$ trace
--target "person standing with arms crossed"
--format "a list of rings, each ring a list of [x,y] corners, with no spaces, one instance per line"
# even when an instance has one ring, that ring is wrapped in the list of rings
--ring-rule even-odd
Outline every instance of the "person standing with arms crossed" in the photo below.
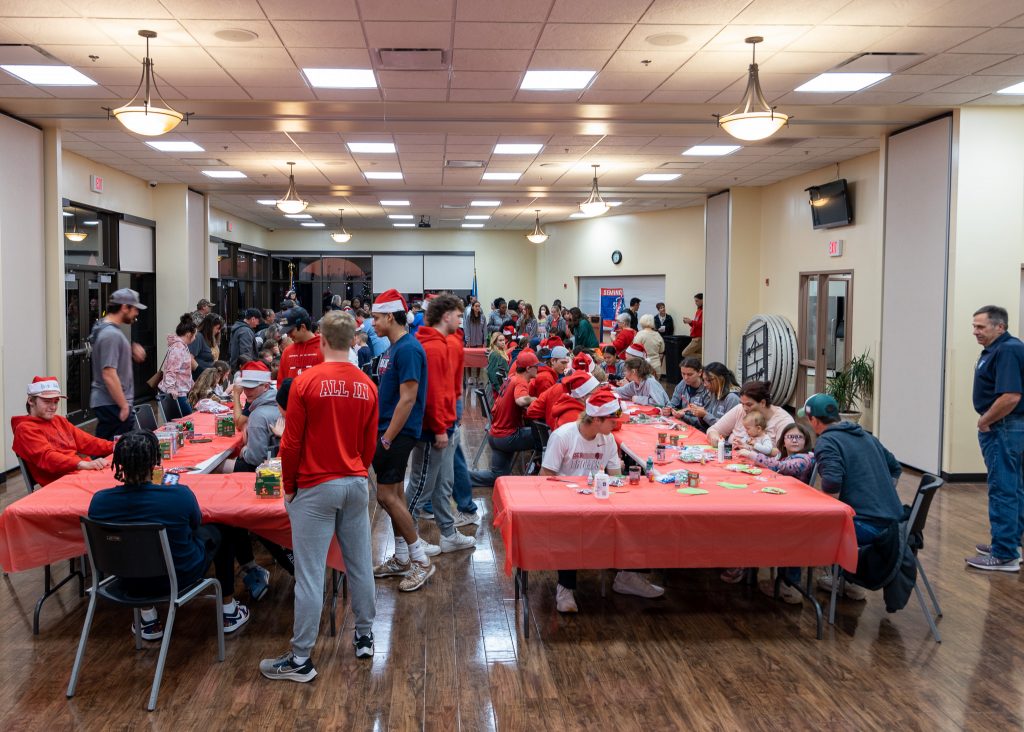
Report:
[[[980,416],[977,424],[979,442],[987,470],[988,494],[991,544],[976,544],[977,556],[965,559],[968,566],[976,569],[1013,572],[1020,572],[1020,548],[1024,524],[1024,479],[1022,475],[1024,448],[1024,401],[1020,398],[1024,390],[1024,343],[1007,332],[1008,314],[1004,308],[990,305],[978,309],[973,315],[973,334],[983,348],[975,369],[973,393],[973,405]]]
[[[294,630],[290,649],[277,659],[265,659],[258,665],[265,678],[308,682],[318,675],[310,656],[317,637],[322,612],[325,567],[332,538],[337,537],[342,550],[355,620],[354,646],[356,658],[371,658],[375,649],[372,626],[375,615],[375,588],[372,573],[371,540],[368,507],[368,468],[374,456],[377,441],[378,397],[373,381],[349,361],[348,352],[355,330],[355,319],[347,313],[332,311],[321,320],[321,347],[325,361],[303,372],[291,384],[280,452],[285,505],[291,523],[295,574]]]
[[[419,589],[436,570],[426,555],[424,542],[419,539],[415,523],[406,504],[404,483],[410,455],[422,432],[427,390],[427,370],[426,355],[422,346],[406,329],[408,307],[398,290],[390,289],[379,296],[372,305],[373,327],[377,334],[388,339],[391,345],[381,358],[378,367],[379,395],[379,435],[373,465],[377,480],[377,502],[391,517],[395,538],[395,553],[374,569],[374,577],[402,576],[399,586],[400,591],[414,591]]]
[[[96,324],[91,333],[92,347],[91,363],[92,373],[90,404],[97,418],[96,437],[109,440],[118,435],[127,433],[135,427],[135,420],[132,414],[132,406],[134,398],[134,376],[132,362],[141,363],[146,359],[145,349],[138,343],[129,343],[120,326],[131,326],[147,306],[139,302],[139,293],[126,287],[111,293],[106,316]]]

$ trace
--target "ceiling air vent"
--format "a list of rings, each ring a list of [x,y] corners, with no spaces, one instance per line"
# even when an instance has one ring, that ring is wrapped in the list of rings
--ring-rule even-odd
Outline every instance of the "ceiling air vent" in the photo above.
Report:
[[[466,169],[483,168],[485,164],[484,161],[478,160],[445,160],[445,168],[457,168]]]
[[[856,55],[835,67],[830,71],[839,72],[858,72],[877,73],[881,72],[896,73],[904,69],[921,62],[924,58],[925,54],[913,52],[864,52]]]
[[[376,65],[378,70],[421,71],[430,71],[443,70],[448,69],[449,53],[442,49],[385,48],[376,49],[378,63]]]

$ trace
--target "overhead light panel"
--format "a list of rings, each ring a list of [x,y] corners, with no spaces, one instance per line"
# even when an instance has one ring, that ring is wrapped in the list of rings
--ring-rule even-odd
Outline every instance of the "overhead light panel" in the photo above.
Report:
[[[467,220],[488,220],[492,217],[489,215],[466,215],[465,218]]]
[[[681,174],[675,173],[646,173],[634,179],[639,182],[663,182],[675,180],[681,177]]]
[[[293,170],[295,162],[288,162],[289,170],[289,185],[284,197],[276,202],[277,208],[286,214],[295,214],[300,213],[306,209],[308,203],[299,197],[296,190]]]
[[[821,74],[795,89],[795,91],[820,93],[833,92],[856,92],[888,78],[892,74],[885,72],[872,73],[854,72],[829,72]]]
[[[323,68],[302,68],[303,73],[311,85],[316,88],[360,89],[377,88],[377,83],[373,71],[369,69]]]
[[[480,200],[476,201],[471,201],[470,204],[471,207],[498,207],[501,205],[501,201],[491,200]]]
[[[484,224],[464,223],[460,226],[463,228],[484,228]]]
[[[597,172],[600,165],[594,163],[593,168],[593,178],[592,189],[587,199],[579,205],[580,212],[588,216],[598,216],[607,212],[609,208],[601,196],[599,189]]]
[[[73,217],[75,214],[65,211],[61,214],[65,217]]]
[[[158,136],[171,131],[183,120],[187,123],[190,113],[181,113],[170,107],[163,99],[158,90],[154,73],[154,64],[149,52],[149,40],[158,36],[154,30],[140,30],[137,34],[145,39],[146,49],[141,80],[133,98],[124,105],[116,109],[106,108],[109,117],[113,116],[128,130],[137,134],[148,136]],[[153,106],[152,95],[154,91],[158,100],[164,106]]]
[[[83,225],[88,226],[96,226],[100,224],[100,220],[87,220],[82,222]]]
[[[216,179],[240,179],[248,177],[243,172],[235,170],[202,170],[201,173],[208,177]]]
[[[28,65],[6,64],[0,66],[3,70],[25,82],[38,86],[95,86],[98,84],[72,67],[65,65]]]
[[[1007,87],[996,92],[998,94],[1013,95],[1024,94],[1024,82],[1021,82],[1008,87]]]
[[[517,180],[521,177],[522,173],[506,172],[485,172],[482,177],[483,180],[508,181],[513,181]]]
[[[410,202],[407,200],[380,200],[380,205],[384,207],[394,207],[409,206]]]
[[[540,209],[535,209],[535,227],[533,231],[525,236],[531,243],[538,244],[544,243],[550,236],[540,227],[539,217]]]
[[[371,180],[377,179],[378,180],[401,180],[404,175],[400,172],[365,172],[364,175],[366,179]]]
[[[263,205],[271,206],[276,205],[276,199],[257,199],[256,203]]]
[[[339,209],[339,223],[340,231],[332,232],[330,235],[333,241],[337,243],[347,243],[354,236],[345,229],[343,219],[343,209]]]
[[[622,205],[622,201],[606,201],[605,203],[610,207],[617,207]]]
[[[392,225],[395,228],[415,228],[417,224],[411,223],[396,223]]]
[[[526,72],[520,88],[522,90],[559,91],[564,90],[581,90],[586,88],[595,75],[597,71],[573,70],[532,70]]]
[[[188,141],[145,141],[145,144],[159,151],[168,152],[202,152],[206,150],[194,142]]]
[[[347,145],[350,151],[354,153],[369,153],[380,154],[395,153],[396,149],[394,143],[388,142],[348,142]]]
[[[569,218],[575,219],[586,218],[591,218],[590,216],[581,212],[576,212],[569,215]]]
[[[414,219],[414,215],[408,214],[391,214],[387,217],[392,220],[410,220]]]
[[[760,140],[771,136],[788,123],[789,116],[779,112],[769,105],[760,87],[756,59],[756,44],[764,40],[759,35],[745,38],[745,42],[752,45],[752,62],[749,66],[747,87],[739,107],[726,115],[715,115],[719,126],[735,138],[745,140]]]
[[[538,153],[543,149],[544,145],[537,143],[500,143],[495,145],[493,150],[493,154],[506,155],[534,155]]]
[[[285,217],[288,218],[297,220],[312,219],[312,215],[304,213],[299,214],[285,214]]]
[[[703,156],[707,157],[722,156],[728,155],[740,149],[740,145],[695,145],[680,153],[685,156]]]
[[[309,228],[318,228],[325,227],[325,224],[320,222],[302,222],[301,226]]]

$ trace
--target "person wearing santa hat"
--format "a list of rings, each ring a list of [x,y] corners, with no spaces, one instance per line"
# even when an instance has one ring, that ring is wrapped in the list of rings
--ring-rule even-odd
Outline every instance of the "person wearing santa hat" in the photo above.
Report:
[[[625,384],[616,388],[616,393],[620,398],[632,400],[635,404],[646,405],[652,405],[663,407],[669,404],[669,396],[654,375],[653,369],[645,358],[631,356],[625,363]],[[636,343],[629,347],[634,348]]]
[[[597,365],[591,355],[585,351],[581,350],[574,354],[571,365],[573,371],[583,371],[587,373],[593,373]]]
[[[546,360],[547,364],[539,365],[537,378],[530,383],[530,392],[531,396],[539,397],[541,393],[562,379],[569,365],[570,359],[568,350],[561,346],[556,346],[545,352],[543,348],[538,356],[542,361]]]
[[[605,386],[593,390],[587,398],[585,408],[576,421],[564,425],[553,431],[549,438],[542,463],[541,476],[556,476],[582,477],[594,472],[603,471],[610,475],[621,475],[622,465],[615,440],[611,435],[616,419],[621,413],[621,404],[611,388]],[[665,589],[653,584],[636,572],[619,570],[613,584],[613,590],[619,593],[651,598],[662,596]],[[559,570],[556,591],[556,610],[565,613],[578,612],[574,594],[577,570]]]
[[[471,471],[471,479],[474,486],[493,486],[497,478],[509,473],[516,452],[532,449],[535,445],[532,429],[524,425],[524,412],[536,398],[529,395],[529,382],[536,378],[539,361],[533,351],[524,351],[512,366],[513,373],[504,384],[494,406],[488,440],[492,452],[490,469]]]
[[[419,539],[415,523],[409,511],[404,490],[405,475],[410,455],[422,433],[427,391],[427,360],[423,346],[406,330],[408,305],[396,289],[390,289],[378,296],[372,305],[373,327],[377,334],[388,339],[391,345],[381,357],[378,366],[379,411],[378,438],[373,464],[377,480],[377,502],[390,515],[395,538],[395,553],[374,569],[374,577],[400,576],[399,590],[416,591],[436,572],[425,552],[425,543]]]
[[[95,437],[74,426],[64,417],[56,413],[61,399],[66,399],[55,376],[36,376],[27,389],[26,415],[12,416],[13,451],[24,463],[32,480],[44,486],[67,474],[79,470],[103,470],[107,465],[106,457],[112,454],[114,442]]]
[[[272,382],[270,367],[263,361],[252,361],[242,366],[238,380],[234,386],[236,397],[233,403],[233,408],[237,414],[236,425],[240,423],[246,428],[246,441],[237,460],[225,460],[221,472],[255,472],[258,465],[268,458],[268,452],[272,449],[274,436],[271,430],[279,417],[276,399],[277,391]],[[238,396],[245,396],[245,406],[240,405],[243,400]]]
[[[592,374],[581,371],[577,371],[562,381],[566,388],[565,393],[560,394],[549,409],[547,423],[552,430],[574,421],[584,409],[587,398],[604,383],[599,370]]]

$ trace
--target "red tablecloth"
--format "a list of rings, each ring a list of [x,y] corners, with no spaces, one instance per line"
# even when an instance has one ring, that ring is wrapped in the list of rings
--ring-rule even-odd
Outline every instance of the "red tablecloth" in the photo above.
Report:
[[[173,457],[161,463],[164,468],[195,466],[199,463],[215,455],[227,451],[231,454],[236,454],[241,448],[243,444],[243,432],[238,430],[233,437],[221,437],[215,435],[215,415],[197,412],[184,419],[192,421],[197,435],[213,438],[211,442],[193,444],[186,440],[184,445],[178,449]],[[185,420],[174,420],[179,422]]]
[[[709,465],[701,469],[701,487],[710,492],[703,495],[680,495],[674,486],[648,482],[645,477],[639,486],[625,485],[606,500],[577,493],[576,488],[541,477],[499,477],[493,494],[495,525],[501,529],[506,552],[506,573],[514,567],[529,570],[628,568],[683,568],[755,566],[817,566],[838,563],[848,570],[856,569],[857,551],[852,508],[791,478],[773,476],[766,482]],[[719,480],[750,484],[746,488],[730,490],[716,485]],[[783,495],[760,493],[760,488],[769,485],[786,489]],[[575,481],[585,488],[585,477]]]
[[[705,434],[695,428],[680,423],[676,420],[669,420],[673,423],[681,425],[681,429],[672,429],[670,424],[623,424],[620,429],[612,433],[620,448],[644,468],[648,456],[655,456],[659,433],[666,433],[670,436],[675,435],[679,437],[679,446],[706,446],[708,454],[713,454]],[[664,463],[658,463],[655,467],[655,474],[659,475],[673,470],[695,468],[700,469],[699,465],[691,463],[684,463],[678,460],[678,452],[670,448],[667,453],[673,458]],[[653,414],[656,408],[639,407],[646,413]]]
[[[486,368],[488,360],[488,352],[486,348],[480,347],[465,348],[464,353],[464,368]]]

